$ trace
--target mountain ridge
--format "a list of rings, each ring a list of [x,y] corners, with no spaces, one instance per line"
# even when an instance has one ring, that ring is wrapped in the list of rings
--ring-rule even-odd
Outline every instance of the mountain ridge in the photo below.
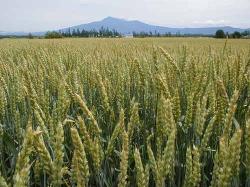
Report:
[[[182,34],[193,34],[210,35],[214,34],[217,30],[222,29],[226,32],[231,33],[237,31],[242,32],[250,29],[245,29],[237,28],[229,26],[213,27],[184,28],[177,28],[161,26],[153,25],[149,24],[136,20],[132,20],[130,21],[125,19],[110,17],[110,16],[105,18],[100,21],[90,22],[92,23],[82,24],[62,29],[60,30],[65,31],[67,31],[67,29],[72,29],[70,30],[76,29],[83,30],[81,29],[90,30],[98,30],[102,27],[116,30],[120,33],[125,34],[132,34],[132,32],[155,32],[162,34],[168,33],[175,34],[177,33]]]
[[[179,34],[208,35],[213,35],[216,31],[220,29],[224,30],[224,32],[232,33],[236,31],[241,32],[243,32],[247,30],[250,30],[250,28],[246,29],[233,27],[229,26],[211,27],[190,27],[178,28],[162,26],[155,25],[149,24],[136,20],[128,20],[109,16],[99,21],[96,21],[84,24],[80,24],[78,25],[60,29],[56,30],[57,31],[67,32],[70,28],[71,32],[74,29],[79,29],[80,31],[83,29],[88,31],[93,30],[100,30],[102,27],[105,28],[113,29],[124,35],[128,34],[132,34],[134,32],[138,33],[141,32],[148,32],[146,33],[152,32],[152,33],[156,32],[162,34],[168,33],[175,34]],[[17,35],[24,34],[24,32],[6,32],[0,31],[0,35],[3,35],[3,33],[7,35],[15,34]],[[34,35],[41,36],[45,34],[47,32],[30,32]]]

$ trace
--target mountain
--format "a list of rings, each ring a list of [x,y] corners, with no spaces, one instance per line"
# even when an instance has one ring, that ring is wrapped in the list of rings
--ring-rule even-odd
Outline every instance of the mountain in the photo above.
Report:
[[[12,32],[0,31],[0,35],[17,35],[15,36],[27,35],[27,33],[25,32]]]
[[[29,35],[29,32],[14,32],[0,31],[0,36],[25,36]],[[31,32],[32,35],[37,36],[44,36],[46,32]]]
[[[92,29],[98,30],[102,27],[116,30],[120,33],[125,34],[130,34],[133,32],[156,32],[161,34],[170,33],[174,34],[178,33],[183,34],[198,34],[209,35],[213,34],[219,29],[221,29],[225,31],[225,32],[232,33],[236,31],[242,32],[248,29],[235,28],[227,26],[225,27],[217,27],[195,28],[174,28],[159,26],[147,24],[136,20],[132,21],[127,21],[129,20],[115,18],[111,17],[108,17],[104,19],[103,20],[75,26],[63,29],[61,30],[66,32],[69,28],[72,32],[73,29],[77,29],[81,30],[84,29],[89,31],[90,30],[94,30]]]
[[[173,28],[161,26],[152,25],[141,22],[136,20],[130,21],[124,19],[120,19],[112,17],[108,17],[102,20],[70,27],[57,30],[60,31],[67,32],[70,28],[71,32],[74,29],[79,29],[80,31],[83,29],[88,31],[93,30],[99,30],[103,27],[104,28],[114,29],[120,33],[125,35],[128,34],[132,34],[132,32],[152,32],[152,33],[156,32],[162,34],[168,33],[175,34],[177,33],[182,34],[188,34],[213,35],[217,30],[221,29],[225,31],[225,32],[232,33],[236,31],[242,32],[246,30],[250,30],[250,29],[246,29],[236,28],[228,26],[222,27],[215,27],[193,28]],[[28,35],[28,33],[20,32],[11,32],[13,33],[0,31],[0,35]],[[36,36],[41,36],[45,34],[47,32],[33,32],[32,34]]]

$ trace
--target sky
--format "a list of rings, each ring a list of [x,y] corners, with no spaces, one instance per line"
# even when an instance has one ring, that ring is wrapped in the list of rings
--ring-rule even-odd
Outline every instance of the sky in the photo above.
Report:
[[[220,26],[231,26],[243,28],[250,28],[250,0],[0,0],[0,31],[21,31],[30,32],[51,30],[58,29],[104,19],[104,18],[109,16],[131,20],[138,20],[146,23],[172,27],[197,27]]]

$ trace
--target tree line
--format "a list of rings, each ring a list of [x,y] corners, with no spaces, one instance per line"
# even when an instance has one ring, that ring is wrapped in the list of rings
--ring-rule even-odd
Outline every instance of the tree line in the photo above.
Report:
[[[164,34],[160,34],[160,33],[156,31],[152,32],[151,31],[149,32],[134,32],[132,33],[133,37],[141,37],[139,38],[148,37],[169,37],[174,36],[170,33],[172,32],[170,32]]]
[[[164,34],[160,34],[160,33],[155,31],[155,32],[151,33],[153,32],[133,32],[133,37],[143,38],[146,37],[206,37],[223,38],[243,38],[249,36],[250,36],[250,31],[248,31],[240,32],[236,31],[232,33],[227,33],[222,30],[217,30],[215,34],[209,35],[208,33],[207,35],[203,34],[182,34],[178,32],[174,34],[173,34],[169,32]]]
[[[202,37],[212,37],[215,35],[209,35],[193,34],[183,34],[179,32],[174,33],[168,32],[161,34],[163,33],[156,32],[158,31],[153,32],[149,31],[151,32],[134,32],[132,33],[133,37],[139,38],[150,37],[199,37],[197,36]]]
[[[112,30],[108,28],[101,27],[101,29],[97,31],[98,30],[89,30],[89,31],[84,29],[80,30],[81,29],[67,29],[56,31],[50,31],[45,34],[44,37],[38,37],[34,36],[30,33],[27,35],[23,36],[5,35],[7,36],[1,35],[0,34],[0,39],[3,38],[27,38],[31,39],[35,37],[36,38],[48,38],[46,39],[54,38],[75,37],[81,37],[85,38],[92,37],[100,37],[104,38],[105,37],[107,38],[122,37],[122,34],[117,31],[113,29]],[[162,34],[156,31],[152,32],[134,32],[127,36],[132,36],[136,38],[155,37],[204,37],[225,38],[249,38],[250,36],[250,30],[247,30],[243,32],[240,32],[236,31],[232,33],[227,33],[222,30],[217,30],[215,34],[208,35],[194,34],[182,34],[178,32],[174,34],[169,32],[164,34]]]
[[[100,31],[99,29],[98,31],[93,29],[93,30],[88,31],[84,29],[80,30],[81,29],[70,29],[70,28],[66,30],[59,30],[59,32],[53,31],[52,32],[50,31],[45,34],[45,38],[54,38],[71,37],[86,37],[84,38],[91,37],[121,37],[121,34],[117,31],[114,29],[111,30],[108,28],[101,27]]]
[[[236,31],[230,34],[229,33],[225,33],[224,30],[220,30],[222,29],[218,30],[217,30],[215,34],[215,38],[227,38],[225,37],[232,38],[241,38],[245,37],[250,36],[250,31],[247,31],[247,30],[243,32],[240,32]]]

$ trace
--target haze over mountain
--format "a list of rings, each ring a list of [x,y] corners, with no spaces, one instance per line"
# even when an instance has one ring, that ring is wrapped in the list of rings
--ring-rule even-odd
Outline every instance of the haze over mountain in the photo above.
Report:
[[[123,34],[131,34],[134,32],[152,32],[152,33],[156,32],[162,34],[169,33],[174,34],[178,33],[183,34],[195,34],[208,35],[212,35],[219,29],[221,29],[225,31],[225,32],[232,33],[236,31],[242,32],[249,29],[236,28],[228,26],[219,27],[215,27],[193,28],[173,28],[161,26],[147,24],[137,20],[129,21],[128,20],[111,17],[106,17],[106,18],[100,21],[90,22],[92,23],[83,24],[66,28],[58,29],[57,31],[61,30],[59,31],[67,32],[70,28],[71,32],[74,28],[75,30],[79,29],[80,31],[84,29],[88,31],[93,30],[99,30],[103,27],[104,28],[114,29],[120,33]],[[24,35],[29,33],[18,32],[12,33],[0,31],[0,35]],[[43,35],[46,33],[44,32],[33,32],[32,34],[38,36]]]

